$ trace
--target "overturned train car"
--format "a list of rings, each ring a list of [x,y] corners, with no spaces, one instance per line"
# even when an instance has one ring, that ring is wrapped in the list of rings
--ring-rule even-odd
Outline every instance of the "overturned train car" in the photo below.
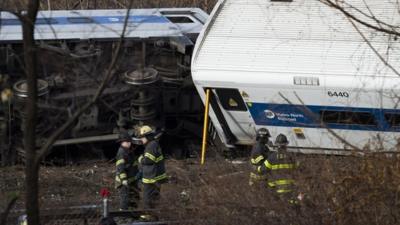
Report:
[[[120,57],[112,71],[114,75],[98,102],[91,108],[82,114],[76,122],[55,145],[67,145],[111,140],[115,140],[119,129],[132,127],[141,123],[150,123],[164,128],[167,135],[196,134],[201,122],[202,105],[192,83],[190,71],[192,50],[196,39],[208,15],[198,8],[188,8],[178,9],[163,9],[106,10],[44,11],[39,12],[35,28],[35,39],[38,44],[39,68],[38,91],[38,107],[37,146],[41,146],[49,135],[72,116],[75,111],[93,96],[104,77],[112,59],[116,55],[115,50],[125,26],[125,30]],[[24,71],[21,23],[14,15],[6,12],[0,12],[0,67],[1,83],[0,140],[1,144],[0,157],[3,165],[15,162],[18,156],[23,156],[22,134],[26,116],[24,106],[28,96]]]

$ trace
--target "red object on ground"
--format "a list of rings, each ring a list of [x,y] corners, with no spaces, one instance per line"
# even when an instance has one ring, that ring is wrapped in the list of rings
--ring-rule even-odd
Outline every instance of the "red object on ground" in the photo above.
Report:
[[[108,198],[109,197],[111,193],[110,192],[107,188],[102,188],[100,191],[100,196],[101,194],[102,198]]]

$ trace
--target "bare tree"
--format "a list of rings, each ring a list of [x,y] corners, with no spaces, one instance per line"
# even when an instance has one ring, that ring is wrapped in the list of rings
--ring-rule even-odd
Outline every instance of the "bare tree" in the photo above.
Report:
[[[24,63],[24,69],[27,81],[27,94],[28,96],[25,107],[27,117],[24,129],[24,147],[26,154],[26,158],[25,173],[26,177],[25,182],[26,187],[25,198],[25,206],[29,225],[40,225],[39,194],[39,173],[41,160],[49,153],[54,143],[81,115],[85,111],[95,104],[107,86],[114,74],[114,68],[118,59],[123,41],[128,21],[128,17],[132,6],[132,0],[130,0],[121,35],[110,63],[104,77],[95,94],[90,100],[83,105],[60,127],[49,137],[44,145],[39,149],[37,149],[36,137],[38,92],[37,88],[38,68],[38,59],[37,55],[39,47],[35,41],[34,34],[35,24],[40,5],[40,0],[32,0],[27,3],[25,12],[12,11],[20,20],[22,25],[23,35]]]

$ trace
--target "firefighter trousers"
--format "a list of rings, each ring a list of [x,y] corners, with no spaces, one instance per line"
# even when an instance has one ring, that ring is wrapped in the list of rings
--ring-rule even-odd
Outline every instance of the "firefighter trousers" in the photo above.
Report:
[[[123,185],[119,187],[120,201],[120,209],[124,210],[128,210],[130,208],[137,208],[139,200],[140,200],[140,191],[136,181],[135,183],[131,183],[127,186]]]
[[[160,198],[160,196],[161,184],[157,183],[152,184],[148,184],[144,183],[143,186],[143,198],[144,208],[147,209],[151,209],[155,208]]]

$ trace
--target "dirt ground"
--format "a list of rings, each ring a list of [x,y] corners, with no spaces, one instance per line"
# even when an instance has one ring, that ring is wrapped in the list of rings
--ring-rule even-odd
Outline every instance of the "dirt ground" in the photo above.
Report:
[[[102,205],[102,199],[100,196],[100,190],[105,187],[111,191],[110,201],[111,205],[110,210],[118,210],[118,192],[114,187],[115,163],[112,159],[111,161],[90,161],[79,165],[65,166],[42,166],[40,172],[40,203],[43,214],[46,214],[66,210],[75,211],[76,207],[81,207],[91,208]],[[193,190],[204,181],[201,177],[207,173],[207,168],[218,166],[216,159],[207,160],[206,166],[200,166],[197,159],[176,160],[168,158],[167,163],[168,174],[170,178],[168,183],[164,184],[162,188],[162,197],[159,207],[165,211],[176,211],[172,208],[182,208],[189,207],[189,200],[195,197],[192,196]],[[24,206],[23,200],[24,192],[24,170],[23,166],[13,166],[15,167],[0,168],[0,213],[4,210],[9,199],[17,194],[19,198],[13,209],[15,216],[22,213]],[[247,165],[244,161],[239,164],[230,164],[233,166],[228,169],[224,165],[224,170],[220,169],[213,169],[213,175],[217,176],[222,176],[230,173],[234,176],[244,174],[243,170]],[[94,211],[101,213],[101,208],[97,208]],[[167,212],[168,219],[178,219],[169,216]],[[47,224],[57,224],[54,220]],[[92,216],[97,218],[97,214]],[[96,219],[92,224],[96,224]]]
[[[400,162],[398,157],[368,156],[358,157],[298,155],[297,159],[300,164],[296,178],[299,192],[305,193],[305,198],[299,205],[293,206],[271,194],[263,184],[250,187],[248,183],[250,168],[247,157],[229,161],[222,157],[207,158],[205,166],[200,166],[198,159],[175,160],[170,158],[167,161],[167,170],[170,177],[169,182],[163,185],[161,203],[154,213],[163,221],[178,221],[182,224],[288,224],[399,224],[400,218]],[[101,208],[95,208],[101,205],[100,188],[105,187],[112,191],[111,202],[111,210],[117,210],[118,197],[114,187],[114,161],[89,161],[79,165],[56,167],[42,167],[40,174],[40,198],[42,215],[51,215],[42,220],[46,224],[98,224]],[[16,194],[20,196],[9,224],[15,224],[15,216],[22,214],[23,205],[24,177],[23,166],[0,168],[0,210],[4,209],[7,199]],[[73,220],[72,212],[84,212],[83,216]],[[86,208],[78,210],[77,206]],[[70,216],[58,215],[64,213]]]

